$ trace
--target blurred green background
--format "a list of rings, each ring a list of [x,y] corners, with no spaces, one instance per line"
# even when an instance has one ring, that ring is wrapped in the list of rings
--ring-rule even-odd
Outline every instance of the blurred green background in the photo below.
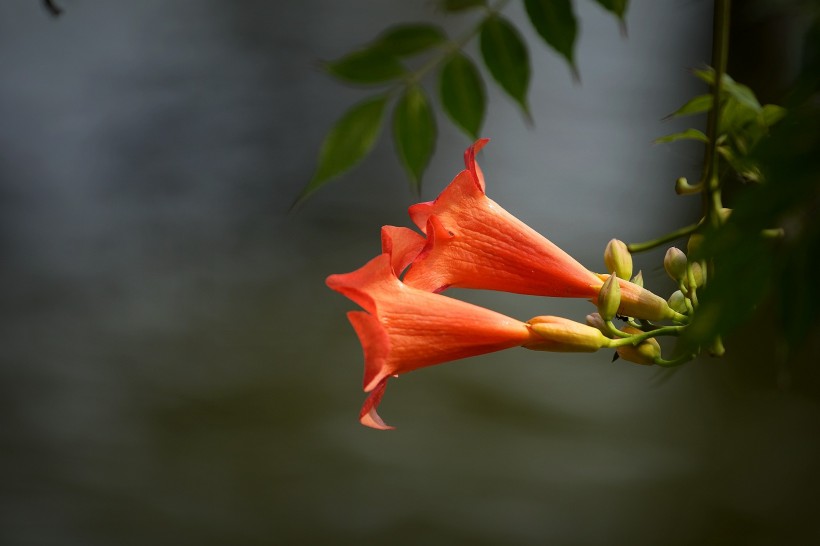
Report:
[[[698,360],[672,373],[610,360],[610,354],[556,355],[513,350],[423,370],[392,382],[380,413],[399,430],[387,433],[365,429],[356,420],[361,401],[362,350],[343,313],[355,305],[323,286],[327,274],[354,270],[378,252],[381,224],[409,225],[405,208],[415,201],[389,142],[383,138],[370,159],[289,215],[287,208],[314,171],[317,150],[328,127],[362,92],[335,84],[317,69],[317,61],[339,57],[394,22],[439,21],[454,33],[471,19],[446,17],[426,3],[388,0],[273,2],[63,0],[64,16],[53,20],[37,1],[0,2],[0,227],[2,314],[0,337],[0,453],[3,467],[0,538],[8,545],[213,544],[809,544],[820,540],[817,492],[820,485],[820,394],[795,382],[778,363],[779,347],[751,328],[727,340],[727,358]],[[698,217],[698,202],[674,196],[673,180],[681,175],[696,179],[703,151],[692,143],[652,147],[652,138],[687,127],[689,120],[665,122],[661,119],[702,89],[686,70],[709,61],[711,2],[634,0],[627,15],[629,38],[595,2],[577,2],[582,29],[576,54],[583,84],[574,84],[564,62],[537,40],[517,3],[505,11],[527,37],[535,71],[530,94],[535,127],[528,128],[516,107],[491,83],[485,135],[494,139],[481,156],[491,197],[593,269],[602,269],[603,247],[610,238],[641,241],[688,223]],[[592,308],[587,302],[456,291],[452,294],[525,320],[536,314],[557,314],[580,320]],[[459,170],[467,139],[439,115],[439,147],[425,178],[424,200],[433,198]],[[660,267],[662,250],[637,258],[649,288],[666,295],[673,289]],[[816,339],[805,358],[816,363]]]

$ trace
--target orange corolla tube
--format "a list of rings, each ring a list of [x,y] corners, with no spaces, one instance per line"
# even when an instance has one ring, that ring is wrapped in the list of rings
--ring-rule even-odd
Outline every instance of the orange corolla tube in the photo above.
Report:
[[[361,342],[365,359],[364,390],[371,393],[362,410],[361,423],[376,428],[389,428],[377,415],[376,408],[384,392],[387,378],[428,366],[518,346],[537,345],[544,339],[525,323],[487,309],[445,296],[410,287],[400,281],[394,272],[390,254],[381,254],[356,271],[329,276],[326,282],[330,288],[343,294],[361,306],[366,311],[350,311],[348,317]]]
[[[489,140],[482,138],[465,151],[466,169],[459,173],[434,201],[416,204],[409,208],[411,219],[425,235],[424,246],[417,251],[421,240],[414,239],[414,246],[404,245],[401,266],[409,266],[403,280],[406,284],[429,292],[440,292],[450,287],[494,290],[531,295],[586,298],[595,301],[605,278],[590,271],[571,256],[486,196],[484,178],[474,156]],[[621,280],[622,303],[619,311],[623,314],[648,320],[661,320],[676,317],[665,300],[634,284]],[[412,230],[397,231],[405,228],[391,228],[405,240],[410,239]]]

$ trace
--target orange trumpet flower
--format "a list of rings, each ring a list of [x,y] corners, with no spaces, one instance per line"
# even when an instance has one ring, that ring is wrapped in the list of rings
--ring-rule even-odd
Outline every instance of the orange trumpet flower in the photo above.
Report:
[[[410,229],[390,227],[389,239],[402,241],[402,252],[393,254],[395,265],[409,268],[402,279],[407,285],[431,292],[440,292],[450,287],[494,290],[531,295],[587,298],[595,302],[606,277],[591,272],[563,250],[505,210],[486,196],[484,178],[474,156],[489,140],[481,138],[465,152],[466,170],[460,172],[435,200],[410,206],[409,212],[412,220],[426,236],[423,246],[421,237]],[[640,287],[624,280],[619,280],[622,297],[619,313],[649,320],[662,320],[677,316],[663,299]],[[383,252],[386,238],[383,230]]]
[[[330,288],[343,294],[361,306],[366,311],[350,311],[348,317],[362,344],[365,362],[363,390],[371,393],[360,412],[360,423],[374,428],[389,429],[376,411],[386,386],[387,379],[424,367],[519,346],[538,350],[559,351],[593,351],[610,343],[597,329],[563,319],[540,317],[529,324],[472,304],[408,286],[399,280],[391,263],[391,255],[386,253],[378,256],[356,271],[328,276],[326,283]]]

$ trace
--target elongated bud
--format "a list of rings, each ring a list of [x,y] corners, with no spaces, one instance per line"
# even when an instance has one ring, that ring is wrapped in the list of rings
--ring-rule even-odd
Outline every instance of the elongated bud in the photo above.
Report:
[[[612,274],[616,275],[620,278],[628,280],[631,276],[633,267],[632,258],[625,243],[616,239],[611,239],[607,245],[604,254],[604,261],[608,271]]]
[[[611,321],[615,316],[620,305],[621,296],[620,295],[620,284],[616,276],[610,275],[602,286],[598,295],[598,300],[597,305],[600,316],[606,321]]]
[[[527,323],[531,330],[544,339],[524,347],[533,350],[560,352],[594,352],[601,348],[610,346],[611,341],[601,331],[593,327],[560,317],[552,316],[541,316],[530,319]]]
[[[642,273],[640,269],[637,274],[632,278],[631,282],[636,285],[643,288],[644,284]]]
[[[650,338],[641,342],[636,346],[629,345],[621,346],[616,349],[618,356],[624,360],[638,364],[645,365],[651,365],[655,364],[655,360],[661,356],[661,347],[655,338]],[[642,332],[632,327],[626,326],[622,330],[631,334],[637,334]]]
[[[685,314],[688,310],[684,294],[679,290],[677,290],[672,294],[668,300],[668,304],[670,308],[679,313]]]
[[[705,271],[699,262],[692,262],[690,265],[692,272],[692,276],[694,280],[695,287],[700,287],[704,285],[706,281],[706,273]],[[687,285],[688,283],[688,275],[687,277]]]
[[[685,317],[671,309],[668,305],[666,300],[641,286],[619,278],[618,282],[620,289],[620,304],[617,313],[624,316],[653,321],[668,320],[685,321]],[[603,281],[616,277],[608,275],[597,275]],[[600,299],[600,292],[593,302],[598,306]]]
[[[618,314],[635,318],[656,321],[671,319],[672,320],[680,320],[685,318],[670,308],[665,299],[642,287],[629,281],[619,280],[620,290],[620,303]],[[602,280],[606,280],[607,276],[601,276]]]
[[[687,254],[691,255],[696,253],[700,247],[704,239],[703,235],[697,233],[693,233],[689,238],[687,242]]]
[[[675,247],[670,247],[667,251],[663,262],[664,268],[668,274],[674,281],[679,282],[686,277],[686,273],[687,259],[685,254],[679,249]]]

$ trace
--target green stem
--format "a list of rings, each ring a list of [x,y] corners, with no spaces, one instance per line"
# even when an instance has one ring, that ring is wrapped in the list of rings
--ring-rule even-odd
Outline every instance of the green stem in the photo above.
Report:
[[[687,296],[691,301],[693,306],[696,308],[698,307],[697,289],[697,285],[695,281],[694,272],[691,264],[687,264],[687,268],[686,272],[687,276]]]
[[[691,354],[687,354],[671,360],[667,360],[660,357],[655,359],[654,363],[662,367],[674,367],[679,366],[693,359],[697,355]]]
[[[654,337],[666,335],[672,335],[676,336],[680,334],[685,327],[683,326],[665,326],[652,331],[644,332],[626,337],[612,340],[608,346],[608,347],[613,348],[629,345],[633,345],[634,346],[647,339]]]
[[[436,67],[455,53],[459,51],[473,38],[478,34],[486,18],[482,18],[482,20],[472,28],[448,45],[441,54],[432,58],[415,71],[408,75],[402,85],[411,85],[420,81],[425,74]],[[504,9],[511,0],[499,0],[495,5],[485,8],[489,16]]]
[[[604,322],[608,334],[615,336],[623,338],[631,337],[631,335],[618,329],[610,319]]]
[[[701,222],[683,227],[652,240],[640,243],[632,243],[626,245],[629,252],[634,253],[646,251],[692,233],[696,231],[700,226]]]
[[[717,142],[719,135],[721,107],[722,79],[726,72],[728,57],[729,31],[731,0],[714,0],[712,60],[714,75],[712,89],[713,107],[710,111],[707,124],[707,133],[708,141],[705,157],[704,181],[706,185],[706,190],[703,194],[704,198],[703,208],[705,217],[712,226],[718,226],[720,222],[719,212],[722,207],[721,184],[719,173],[719,155]]]

